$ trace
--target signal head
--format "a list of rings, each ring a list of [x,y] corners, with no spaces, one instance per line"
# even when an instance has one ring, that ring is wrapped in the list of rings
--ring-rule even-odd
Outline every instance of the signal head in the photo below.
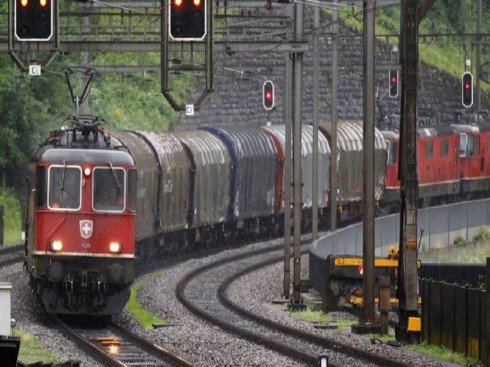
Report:
[[[473,104],[473,78],[471,73],[469,72],[465,72],[462,77],[462,103],[465,108],[470,108]]]
[[[274,85],[272,81],[269,80],[263,83],[263,105],[266,110],[271,110],[274,108],[275,102],[274,89]]]
[[[394,98],[398,96],[398,71],[396,70],[390,70],[389,73],[389,95]]]
[[[14,7],[14,30],[15,36],[18,41],[46,41],[50,40],[53,34],[53,11],[52,0],[15,0]]]
[[[207,0],[171,0],[169,3],[168,19],[169,33],[170,37],[174,40],[181,41],[198,41],[203,40],[207,33]]]

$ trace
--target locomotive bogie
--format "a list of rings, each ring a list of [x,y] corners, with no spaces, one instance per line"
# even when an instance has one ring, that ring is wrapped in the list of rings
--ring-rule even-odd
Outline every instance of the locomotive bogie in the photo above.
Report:
[[[65,314],[110,315],[121,312],[129,299],[130,285],[134,277],[133,261],[124,261],[112,262],[90,260],[90,262],[58,259],[49,263],[46,267],[45,271],[46,276],[37,280],[31,280],[36,286],[36,290],[46,310],[51,313]]]

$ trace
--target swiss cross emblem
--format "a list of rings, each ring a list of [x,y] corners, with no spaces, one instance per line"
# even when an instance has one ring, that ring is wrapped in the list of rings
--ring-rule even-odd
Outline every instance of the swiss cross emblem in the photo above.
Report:
[[[80,232],[81,236],[85,239],[87,239],[91,237],[93,232],[93,221],[91,220],[80,220],[79,225],[80,223]]]

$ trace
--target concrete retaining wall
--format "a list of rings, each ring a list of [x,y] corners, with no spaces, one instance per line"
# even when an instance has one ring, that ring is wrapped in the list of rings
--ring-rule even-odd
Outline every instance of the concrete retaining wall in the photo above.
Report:
[[[444,206],[418,210],[418,230],[423,232],[420,242],[420,251],[425,251],[445,247],[453,244],[456,237],[460,236],[466,241],[471,241],[478,232],[489,224],[490,208],[490,199],[467,202]],[[313,287],[319,292],[324,288],[325,270],[325,260],[329,254],[341,255],[341,254],[362,256],[362,243],[363,239],[362,222],[336,231],[319,239],[312,244],[310,251],[310,263],[309,276]],[[398,214],[376,219],[375,228],[375,256],[386,257],[389,246],[399,246],[400,219]]]

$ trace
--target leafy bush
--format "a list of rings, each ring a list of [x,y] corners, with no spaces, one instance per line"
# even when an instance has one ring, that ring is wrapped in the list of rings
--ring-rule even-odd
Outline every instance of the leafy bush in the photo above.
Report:
[[[454,240],[453,243],[455,246],[464,246],[468,243],[467,242],[461,235],[457,235]]]
[[[488,227],[484,227],[479,230],[479,232],[473,237],[473,241],[476,243],[482,243],[487,241],[490,240],[490,231]]]

